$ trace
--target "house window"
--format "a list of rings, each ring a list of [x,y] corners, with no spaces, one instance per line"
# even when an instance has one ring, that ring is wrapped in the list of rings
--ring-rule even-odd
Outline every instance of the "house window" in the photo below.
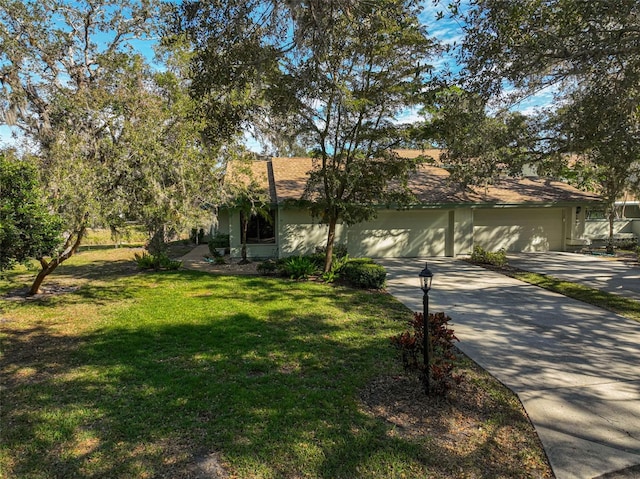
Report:
[[[247,231],[247,244],[264,244],[275,243],[275,210],[270,210],[266,218],[260,215],[252,215],[249,221]]]

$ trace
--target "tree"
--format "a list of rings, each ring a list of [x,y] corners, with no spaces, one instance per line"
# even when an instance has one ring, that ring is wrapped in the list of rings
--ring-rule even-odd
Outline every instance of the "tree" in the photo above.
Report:
[[[442,163],[446,164],[451,174],[450,178],[462,186],[486,184],[503,174],[518,175],[522,173],[524,165],[533,161],[537,156],[535,149],[537,137],[535,124],[523,114],[502,109],[489,115],[486,101],[480,95],[463,90],[458,87],[450,87],[428,92],[422,112],[425,116],[425,122],[418,130],[417,136],[423,141],[427,141],[443,150],[439,158]]]
[[[27,161],[19,160],[10,152],[0,152],[0,271],[10,268],[17,263],[23,262],[31,258],[54,255],[57,248],[62,242],[60,218],[50,213],[44,204],[37,178],[37,172],[34,166]]]
[[[602,196],[606,206],[606,216],[609,221],[609,237],[606,250],[613,253],[614,220],[617,214],[615,204],[625,192],[640,192],[640,107],[617,97],[620,93],[612,86],[604,90],[592,87],[580,92],[578,97],[566,106],[560,109],[556,117],[558,122],[556,126],[569,150],[579,152],[565,168],[564,174],[577,186],[594,191]],[[587,114],[597,115],[598,121],[593,121]],[[612,103],[616,103],[616,108],[609,108]]]
[[[132,52],[131,39],[146,39],[156,28],[157,9],[153,0],[94,0],[90,1],[46,0],[35,2],[0,0],[0,72],[1,86],[0,109],[4,120],[18,126],[32,143],[50,206],[63,217],[67,240],[65,250],[50,260],[40,258],[41,268],[29,292],[36,293],[42,281],[77,250],[90,223],[118,228],[125,220],[137,220],[155,231],[178,225],[204,213],[209,192],[216,186],[211,177],[215,155],[206,155],[199,134],[201,125],[185,86],[179,57],[162,72],[153,72],[143,57]]]
[[[606,0],[535,0],[524,2],[506,2],[499,0],[477,0],[463,9],[459,1],[449,2],[451,11],[460,17],[465,27],[465,35],[459,57],[465,67],[462,80],[467,88],[487,99],[499,99],[511,105],[542,90],[554,94],[554,108],[549,108],[539,120],[538,150],[546,156],[567,159],[576,154],[588,159],[591,166],[602,173],[599,177],[606,181],[597,187],[609,205],[610,221],[613,213],[612,204],[622,192],[630,187],[628,172],[634,170],[638,161],[640,85],[640,4],[635,0],[610,1]]]
[[[241,127],[272,128],[312,148],[316,159],[304,196],[314,214],[328,225],[325,271],[330,269],[337,222],[353,224],[375,217],[377,207],[382,204],[404,204],[411,198],[405,182],[418,161],[399,158],[390,151],[407,137],[407,129],[396,122],[399,115],[417,103],[429,70],[427,58],[435,49],[418,20],[418,2],[397,0],[367,1],[289,2],[283,5],[266,1],[230,2],[198,2],[184,7],[184,28],[196,46],[194,93],[205,100],[208,116],[216,119],[212,124],[225,125],[222,132],[237,132]],[[212,96],[211,91],[226,93]]]
[[[221,203],[223,203],[228,207],[237,209],[240,213],[241,231],[241,264],[249,263],[247,252],[247,236],[249,224],[252,216],[260,216],[267,220],[271,219],[269,213],[270,199],[268,191],[264,186],[266,179],[257,178],[252,168],[253,158],[249,153],[237,148],[237,151],[230,152],[227,161],[227,172],[222,193]]]
[[[636,0],[621,0],[614,2],[607,0],[535,0],[524,2],[505,2],[501,0],[476,0],[466,9],[460,7],[460,1],[450,2],[453,12],[460,16],[464,26],[465,34],[459,58],[468,69],[464,75],[467,83],[486,96],[499,95],[514,87],[509,96],[515,100],[547,88],[555,88],[559,98],[583,89],[585,85],[606,85],[614,81],[630,96],[637,98],[640,72],[640,6]]]

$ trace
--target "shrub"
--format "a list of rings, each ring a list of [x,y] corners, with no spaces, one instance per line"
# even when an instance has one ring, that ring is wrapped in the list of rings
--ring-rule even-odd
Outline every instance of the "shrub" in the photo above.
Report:
[[[278,263],[271,259],[267,260],[262,262],[257,265],[257,270],[259,274],[266,275],[276,275],[278,267]]]
[[[372,258],[362,257],[360,258],[353,258],[349,260],[349,263],[356,264],[375,264],[375,262]]]
[[[638,247],[638,242],[637,238],[623,238],[625,239],[620,239],[616,241],[614,239],[614,246],[621,250],[631,251],[635,251]]]
[[[134,254],[135,261],[138,267],[142,270],[148,270],[152,269],[156,271],[163,270],[177,270],[182,266],[182,262],[177,260],[172,260],[165,253],[151,254],[144,252],[141,254]]]
[[[483,264],[487,264],[495,266],[500,267],[506,266],[508,264],[505,250],[503,248],[496,252],[491,252],[484,250],[480,245],[475,245],[470,259],[472,263]]]
[[[333,249],[333,256],[338,258],[342,258],[347,256],[348,252],[347,251],[347,246],[343,244],[334,244]],[[320,246],[315,248],[316,254],[326,254],[326,246]]]
[[[210,239],[208,245],[210,250],[217,248],[230,248],[230,236],[227,234],[218,233]]]
[[[368,289],[382,289],[386,281],[386,270],[382,266],[375,263],[369,258],[359,258],[350,260],[339,269],[340,277],[353,286]]]
[[[318,270],[318,268],[313,260],[308,256],[299,256],[295,257],[290,257],[286,258],[278,265],[282,275],[295,279],[304,279],[313,274]]]
[[[341,271],[344,266],[349,262],[349,255],[344,255],[346,256],[340,257],[334,256],[331,264],[330,271],[323,273],[322,278],[325,281],[330,283],[333,282],[341,276]]]
[[[429,314],[430,346],[431,350],[430,359],[430,390],[437,395],[445,395],[455,384],[462,382],[462,376],[454,374],[456,356],[453,342],[458,340],[453,331],[447,324],[451,318],[441,313]],[[423,330],[424,317],[423,313],[414,312],[413,319],[408,322],[410,329],[399,335],[391,337],[392,344],[401,351],[403,364],[406,371],[418,371],[424,379],[424,364],[422,360],[424,352],[423,341],[424,337]]]
[[[306,256],[307,257],[315,264],[317,269],[321,269],[324,267],[325,257],[326,259],[325,254],[320,252],[316,252],[316,253]]]
[[[154,269],[155,265],[155,257],[147,252],[143,252],[142,254],[136,253],[134,255],[134,259],[139,269],[143,270]]]

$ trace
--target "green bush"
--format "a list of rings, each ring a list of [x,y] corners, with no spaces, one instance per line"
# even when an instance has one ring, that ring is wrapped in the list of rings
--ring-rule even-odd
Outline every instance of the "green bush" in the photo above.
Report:
[[[362,258],[353,258],[348,261],[349,263],[360,264],[376,264],[374,260],[370,258],[364,257],[360,257]]]
[[[230,237],[228,234],[224,234],[218,233],[209,240],[208,245],[210,250],[217,248],[230,248]]]
[[[382,289],[386,281],[386,271],[383,266],[376,264],[371,258],[360,258],[356,259],[352,259],[342,266],[339,271],[340,277],[350,284],[355,287],[370,289]]]
[[[343,244],[334,244],[333,249],[333,256],[338,258],[342,258],[347,256],[348,252],[347,251],[347,246]],[[315,248],[316,254],[326,254],[326,246],[320,246]]]
[[[156,271],[163,270],[177,270],[182,266],[182,262],[177,260],[172,260],[165,253],[151,254],[144,252],[141,254],[136,253],[134,256],[137,266],[142,270],[150,270],[152,269]]]
[[[268,276],[269,275],[276,275],[278,267],[278,263],[272,259],[269,259],[262,262],[257,265],[257,270],[260,274]]]
[[[289,257],[284,259],[279,265],[279,269],[282,275],[295,279],[304,279],[318,271],[318,267],[312,258],[308,256],[299,256],[295,257]]]
[[[472,263],[495,265],[493,266],[502,267],[508,264],[505,250],[503,248],[496,252],[491,252],[484,250],[480,245],[475,245],[470,259]]]
[[[638,242],[637,238],[623,238],[625,239],[614,240],[614,245],[617,249],[629,251],[635,251],[638,247]]]
[[[349,256],[337,257],[336,258],[335,254],[332,260],[331,266],[329,271],[322,274],[322,279],[326,282],[332,283],[341,276],[341,271],[344,266],[349,262]]]
[[[320,252],[316,252],[316,253],[306,256],[307,257],[315,264],[318,269],[322,269],[324,267],[325,259],[326,258],[325,254]]]

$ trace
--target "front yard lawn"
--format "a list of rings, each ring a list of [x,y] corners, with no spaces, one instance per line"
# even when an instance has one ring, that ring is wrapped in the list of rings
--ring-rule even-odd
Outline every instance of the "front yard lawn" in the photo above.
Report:
[[[468,379],[449,401],[423,397],[419,382],[405,378],[389,337],[403,331],[410,312],[388,295],[318,283],[245,276],[216,276],[199,272],[137,273],[128,259],[134,253],[122,249],[84,252],[61,267],[55,278],[62,293],[30,301],[10,296],[1,309],[0,478],[189,478],[212,477],[255,478],[392,478],[396,477],[471,478],[551,477],[550,471],[536,435],[516,399],[506,389],[466,359],[459,366]],[[6,293],[23,280],[21,272],[13,272],[0,282],[0,291]]]

